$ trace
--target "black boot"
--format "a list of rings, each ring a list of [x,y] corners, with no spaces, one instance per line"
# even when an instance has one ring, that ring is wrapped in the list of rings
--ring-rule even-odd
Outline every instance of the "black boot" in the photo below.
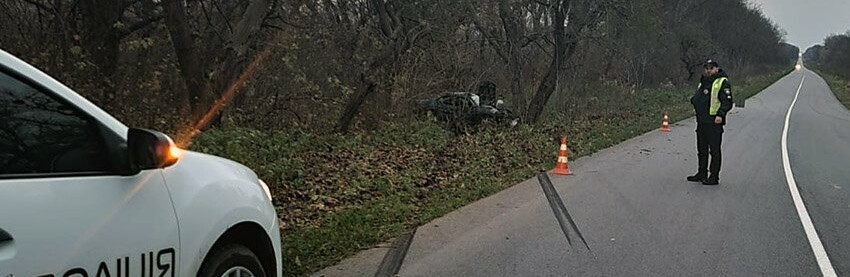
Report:
[[[713,174],[702,182],[705,185],[719,185],[719,178],[717,177],[718,176]]]
[[[690,177],[689,175],[687,178],[687,180],[691,182],[704,182],[706,179],[706,173],[698,173]]]

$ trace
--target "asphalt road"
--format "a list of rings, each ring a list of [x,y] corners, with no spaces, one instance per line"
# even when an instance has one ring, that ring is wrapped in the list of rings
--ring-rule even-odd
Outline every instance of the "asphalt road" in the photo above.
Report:
[[[587,244],[583,244],[573,228],[564,233],[537,177],[458,210],[418,228],[401,266],[398,276],[816,276],[833,271],[840,276],[850,274],[850,172],[850,113],[835,98],[821,78],[804,68],[783,78],[747,102],[746,107],[733,109],[723,139],[723,164],[720,187],[687,182],[684,177],[696,171],[694,118],[673,125],[671,133],[651,132],[571,163],[574,176],[550,176],[556,192]],[[329,276],[371,275],[381,255],[372,250],[319,273]],[[787,124],[788,175],[784,162],[782,138],[787,114],[799,88],[799,94]],[[798,188],[801,201],[795,202],[791,192],[794,187]],[[811,229],[804,228],[805,216],[811,216]],[[797,185],[790,185],[785,176],[792,176]]]

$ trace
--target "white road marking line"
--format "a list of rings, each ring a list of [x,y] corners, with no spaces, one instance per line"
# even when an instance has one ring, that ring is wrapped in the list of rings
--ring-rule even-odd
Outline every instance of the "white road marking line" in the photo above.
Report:
[[[790,118],[792,111],[798,99],[802,87],[805,80],[805,75],[803,75],[800,85],[790,106],[786,115],[784,127],[781,140],[782,161],[788,186],[797,211],[807,237],[818,264],[823,275],[829,277],[837,276],[833,267],[818,235],[801,197],[791,169],[787,144],[787,140]]]

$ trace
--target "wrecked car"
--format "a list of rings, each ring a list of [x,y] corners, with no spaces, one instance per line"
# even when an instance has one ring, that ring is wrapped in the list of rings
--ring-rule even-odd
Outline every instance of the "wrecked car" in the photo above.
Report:
[[[457,133],[467,132],[484,122],[495,122],[499,124],[503,124],[510,128],[514,127],[519,124],[520,119],[511,112],[504,104],[503,100],[495,100],[495,97],[482,97],[477,94],[468,92],[447,92],[435,98],[422,100],[418,101],[418,108],[432,114],[439,121],[445,124],[450,131]]]

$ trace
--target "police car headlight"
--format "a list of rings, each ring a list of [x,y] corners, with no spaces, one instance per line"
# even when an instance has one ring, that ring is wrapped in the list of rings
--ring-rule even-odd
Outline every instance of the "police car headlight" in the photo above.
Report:
[[[272,195],[268,186],[263,180],[259,179],[258,180],[258,181],[264,192],[266,196],[269,201],[272,201]]]

